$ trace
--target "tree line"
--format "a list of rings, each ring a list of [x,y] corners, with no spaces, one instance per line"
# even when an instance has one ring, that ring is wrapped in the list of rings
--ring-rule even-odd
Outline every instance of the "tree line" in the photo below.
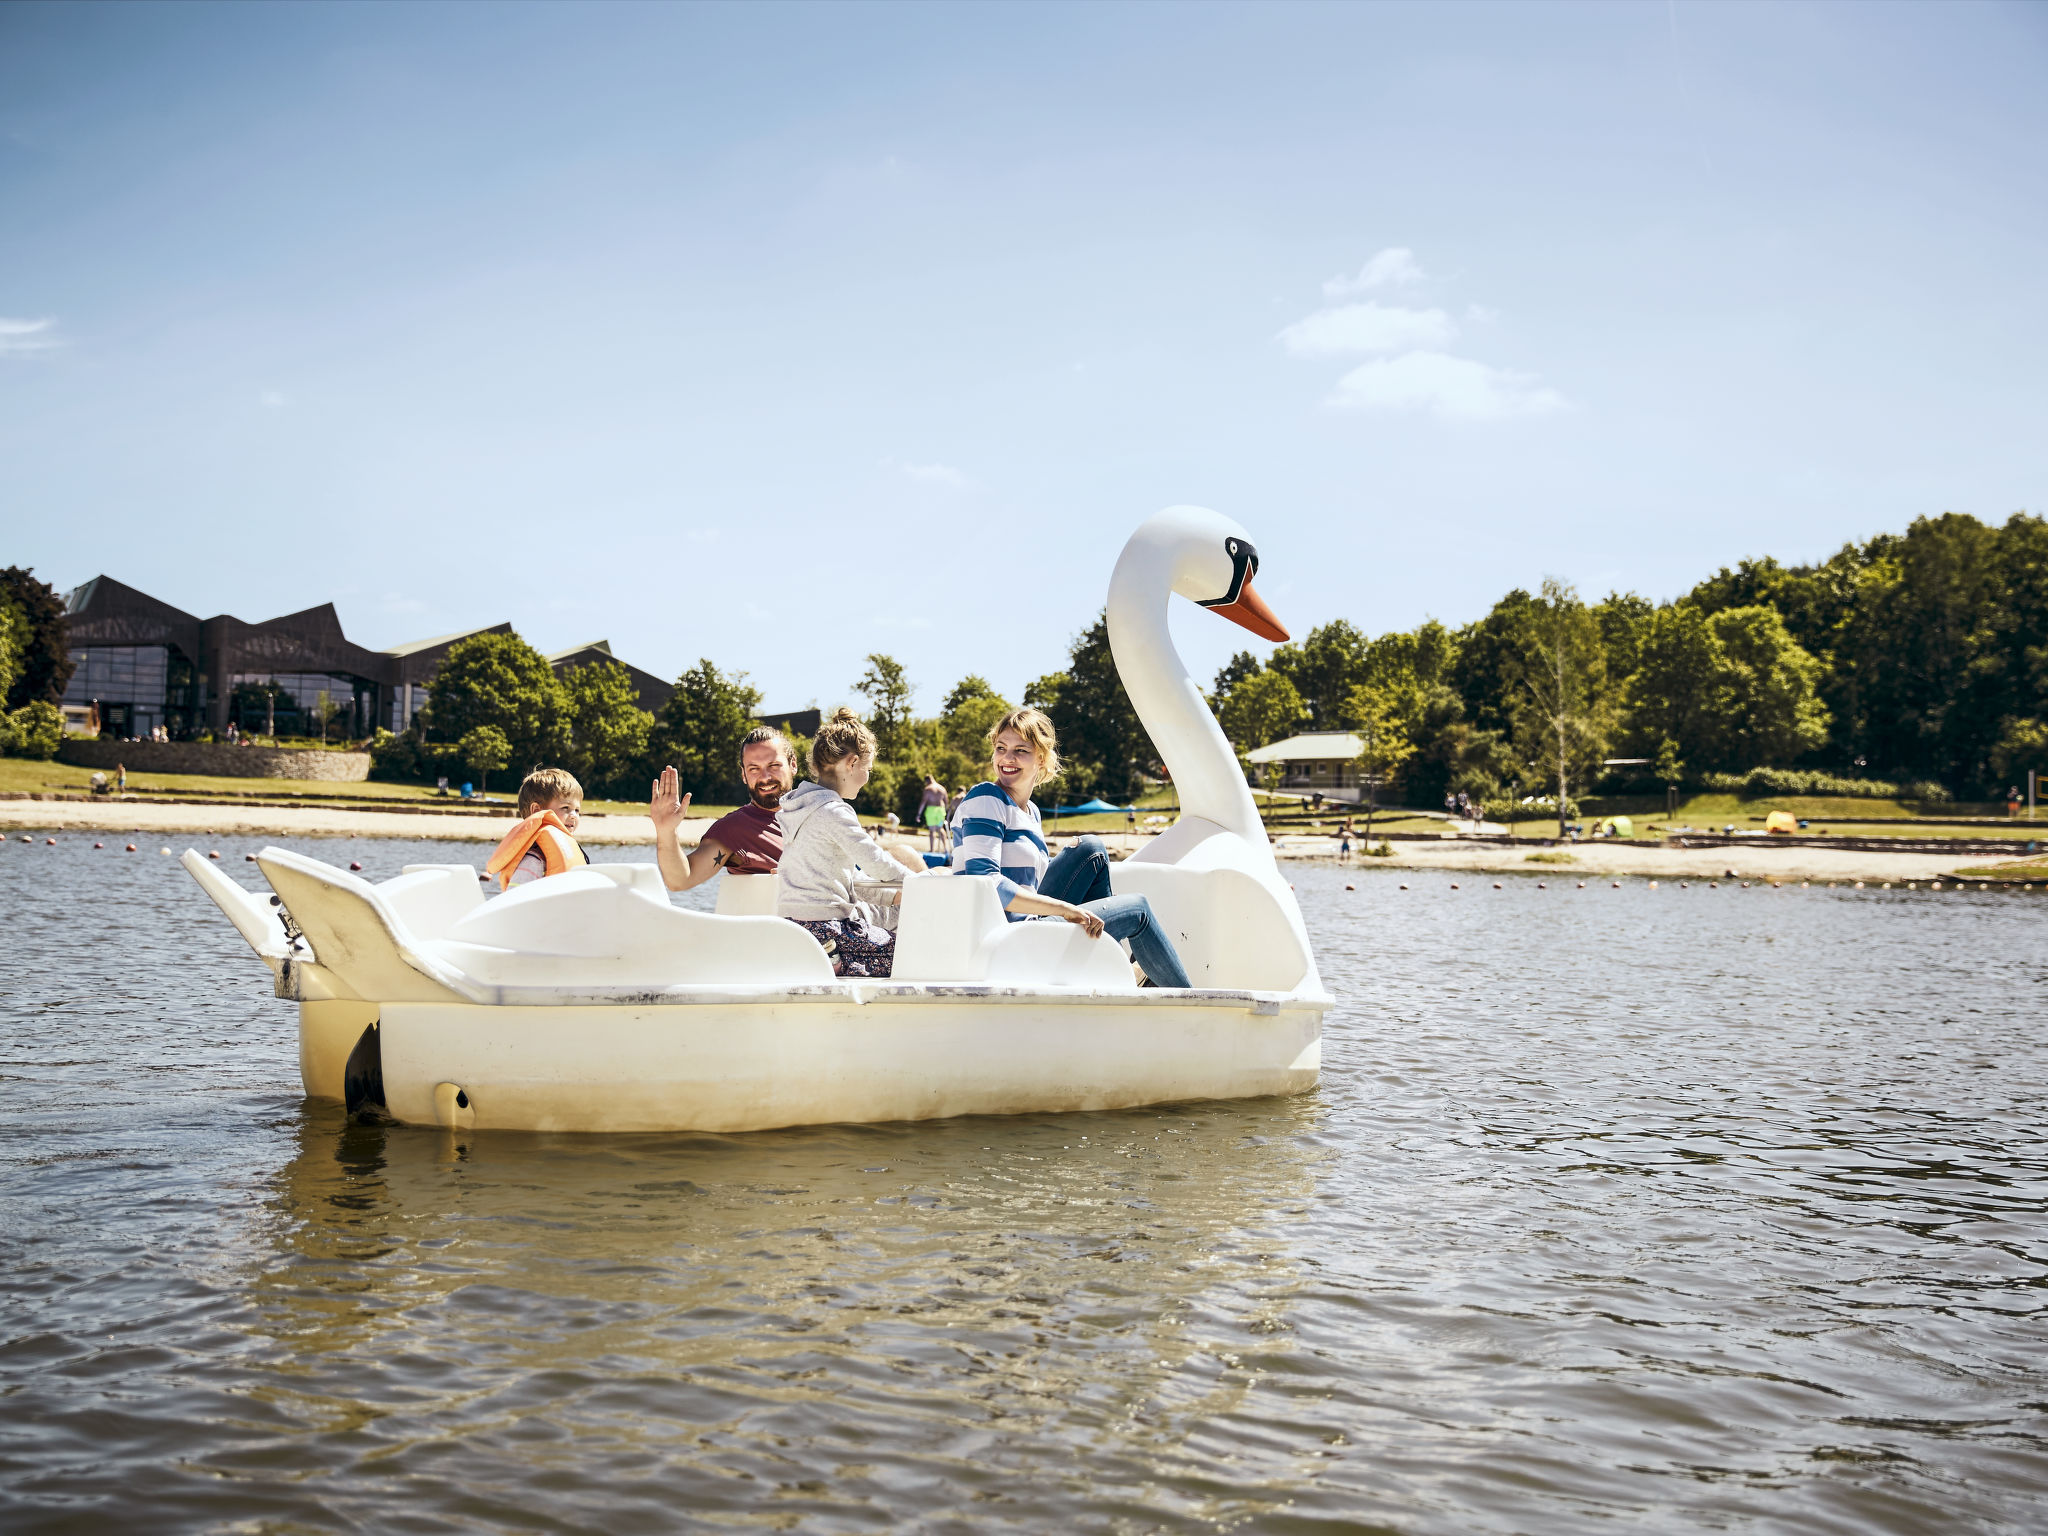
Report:
[[[1562,802],[1592,790],[1627,793],[1668,783],[1720,788],[1747,784],[1781,792],[1885,794],[1925,800],[1996,797],[2032,768],[2048,770],[2048,522],[2019,513],[1997,528],[1953,512],[1857,543],[1812,566],[1748,559],[1660,605],[1628,592],[1589,602],[1562,580],[1508,593],[1482,618],[1454,630],[1436,622],[1372,638],[1340,619],[1259,661],[1242,652],[1216,678],[1215,699],[1226,733],[1242,753],[1299,731],[1361,731],[1372,766],[1408,804],[1434,804],[1448,791],[1493,800],[1515,785]]]
[[[1432,805],[1456,791],[1498,806],[1507,794],[1542,795],[1566,815],[1576,795],[1649,791],[1666,783],[1782,792],[1989,798],[2048,764],[2048,521],[2022,512],[1997,527],[1951,512],[1854,544],[1811,566],[1747,559],[1661,605],[1629,592],[1588,601],[1562,580],[1507,593],[1484,616],[1455,629],[1436,621],[1374,637],[1340,618],[1260,659],[1240,652],[1216,675],[1211,700],[1239,755],[1301,731],[1356,731],[1384,802]],[[517,634],[484,634],[452,646],[411,729],[372,739],[379,775],[412,778],[566,765],[592,790],[636,797],[666,763],[704,804],[738,800],[737,751],[762,702],[745,675],[700,659],[657,713],[640,709],[626,669],[603,661],[557,673]],[[910,817],[927,771],[951,788],[984,776],[989,728],[1012,705],[977,675],[953,683],[933,716],[916,715],[914,686],[897,660],[876,652],[847,686],[864,700],[883,755],[859,807]],[[1028,684],[1020,702],[1045,710],[1058,728],[1067,771],[1040,798],[1126,802],[1164,771],[1122,687],[1100,615],[1072,641],[1065,666]],[[61,598],[23,570],[0,571],[0,742],[55,747],[62,726],[54,707],[70,671]]]

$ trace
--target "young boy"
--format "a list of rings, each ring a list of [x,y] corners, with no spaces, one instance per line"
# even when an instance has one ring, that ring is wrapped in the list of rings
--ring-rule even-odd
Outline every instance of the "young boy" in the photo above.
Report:
[[[581,784],[564,769],[537,769],[524,779],[517,800],[521,819],[496,848],[485,868],[488,874],[497,876],[502,890],[586,865],[589,861],[573,837],[580,818]]]

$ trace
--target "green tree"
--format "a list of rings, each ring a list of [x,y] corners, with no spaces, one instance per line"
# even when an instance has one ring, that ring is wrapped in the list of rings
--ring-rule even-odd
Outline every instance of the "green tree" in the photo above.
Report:
[[[1416,751],[1402,723],[1400,701],[1384,690],[1361,684],[1353,688],[1345,706],[1345,721],[1360,739],[1361,747],[1357,760],[1367,793],[1366,841],[1369,846],[1379,787]]]
[[[1829,713],[1816,692],[1824,669],[1796,643],[1775,608],[1761,605],[1724,609],[1709,615],[1686,602],[1655,612],[1643,627],[1640,665],[1625,691],[1626,740],[1645,756],[1669,744],[1674,754],[1703,768],[1731,771],[1789,763],[1825,745]]]
[[[745,672],[725,674],[706,658],[678,678],[675,690],[657,715],[649,744],[651,772],[670,762],[676,765],[683,789],[710,803],[743,800],[746,792],[739,778],[739,744],[753,727],[761,699],[759,691],[747,684]]]
[[[1215,681],[1212,703],[1219,708],[1239,684],[1258,675],[1264,670],[1259,660],[1251,652],[1241,651],[1234,654],[1228,662],[1218,671]]]
[[[1464,716],[1475,728],[1509,734],[1522,707],[1522,674],[1527,632],[1534,621],[1538,601],[1524,590],[1511,590],[1483,618],[1459,630],[1448,679],[1464,706]]]
[[[479,792],[487,792],[489,772],[504,769],[511,760],[513,746],[503,731],[493,725],[485,724],[473,727],[463,735],[457,745],[462,762],[479,774]]]
[[[987,680],[979,675],[969,674],[956,683],[948,692],[941,705],[941,718],[952,715],[963,705],[973,699],[998,697],[997,692]]]
[[[1554,775],[1559,816],[1559,836],[1563,838],[1573,783],[1590,777],[1605,753],[1613,712],[1606,685],[1605,645],[1597,618],[1568,582],[1546,577],[1540,595],[1526,611],[1516,667],[1520,689],[1516,702],[1516,745],[1544,764],[1545,775]]]
[[[1645,628],[1656,609],[1654,604],[1634,593],[1612,593],[1592,610],[1600,630],[1605,657],[1606,673],[1610,683],[1618,687],[1637,670]]]
[[[1047,785],[1043,797],[1083,799],[1092,794],[1123,804],[1138,792],[1141,775],[1154,764],[1153,746],[1125,692],[1109,644],[1105,616],[1100,616],[1073,641],[1067,671],[1034,684],[1047,702],[1039,705],[1028,692],[1026,702],[1043,709],[1056,725],[1063,758],[1069,759],[1060,790]]]
[[[63,738],[63,721],[60,708],[46,700],[36,699],[0,717],[0,752],[25,758],[48,761],[53,758]]]
[[[1829,712],[1816,693],[1822,668],[1795,642],[1775,608],[1757,606],[1724,610],[1708,621],[1724,658],[1723,757],[1747,767],[1788,763],[1823,746],[1828,738]]]
[[[1311,727],[1319,732],[1341,729],[1351,689],[1365,681],[1367,643],[1364,636],[1347,621],[1339,620],[1314,628],[1303,642],[1279,646],[1271,656],[1267,670],[1278,671],[1291,680],[1309,712]]]
[[[1276,671],[1263,671],[1242,679],[1224,698],[1218,711],[1219,724],[1241,760],[1251,751],[1291,735],[1308,716],[1300,695],[1288,677]]]
[[[2048,725],[2039,719],[2009,719],[2004,723],[1998,742],[1992,750],[1990,762],[1995,781],[2002,780],[2009,786],[2023,786],[2029,769],[2041,775],[2048,775]]]
[[[996,725],[1012,708],[1008,701],[990,691],[958,697],[938,723],[940,742],[954,753],[978,763],[985,763],[989,756],[989,735]]]
[[[17,665],[5,696],[5,707],[12,712],[37,699],[58,705],[74,668],[69,648],[67,609],[63,597],[47,584],[35,579],[30,568],[10,567],[0,570],[0,589],[18,618]]]
[[[588,786],[620,784],[629,778],[644,756],[655,721],[653,714],[639,707],[630,674],[617,662],[597,662],[567,669],[559,678],[565,696],[570,743],[569,767]]]
[[[1725,708],[1726,659],[1708,614],[1688,601],[1658,609],[1643,626],[1638,665],[1624,692],[1628,742],[1638,755],[1648,755],[1669,741],[1680,756],[1703,769],[1746,768],[1755,764],[1732,764],[1723,760],[1723,721]]]
[[[27,621],[8,590],[0,587],[0,701],[5,701],[22,669],[28,634]]]
[[[515,633],[488,633],[468,637],[451,647],[430,686],[428,703],[432,728],[442,739],[459,742],[480,726],[492,726],[509,742],[510,760],[524,770],[565,760],[569,746],[565,699],[561,685],[544,657]]]
[[[879,756],[891,758],[900,755],[908,744],[907,737],[912,721],[913,689],[900,663],[885,654],[873,653],[866,657],[867,668],[853,686],[869,703],[867,724],[877,739]]]

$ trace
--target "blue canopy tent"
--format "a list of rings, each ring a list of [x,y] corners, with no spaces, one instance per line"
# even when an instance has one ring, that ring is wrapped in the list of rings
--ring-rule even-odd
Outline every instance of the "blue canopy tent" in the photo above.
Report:
[[[1097,797],[1075,806],[1056,806],[1053,811],[1053,815],[1125,813],[1136,807],[1123,807],[1107,803]]]

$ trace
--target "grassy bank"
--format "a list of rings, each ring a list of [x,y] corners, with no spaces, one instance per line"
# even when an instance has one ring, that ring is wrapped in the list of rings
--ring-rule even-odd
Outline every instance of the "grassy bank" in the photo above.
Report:
[[[448,807],[464,804],[457,794],[442,795],[430,786],[364,781],[300,780],[129,772],[126,786],[130,795],[168,796],[209,803],[227,800],[266,803],[309,802],[341,808],[406,809],[424,806]],[[90,793],[93,770],[62,763],[0,757],[0,793]],[[587,800],[584,809],[595,814],[646,814],[645,802]],[[504,786],[494,788],[486,808],[510,813],[516,785],[509,777]],[[693,805],[692,815],[702,813]]]

